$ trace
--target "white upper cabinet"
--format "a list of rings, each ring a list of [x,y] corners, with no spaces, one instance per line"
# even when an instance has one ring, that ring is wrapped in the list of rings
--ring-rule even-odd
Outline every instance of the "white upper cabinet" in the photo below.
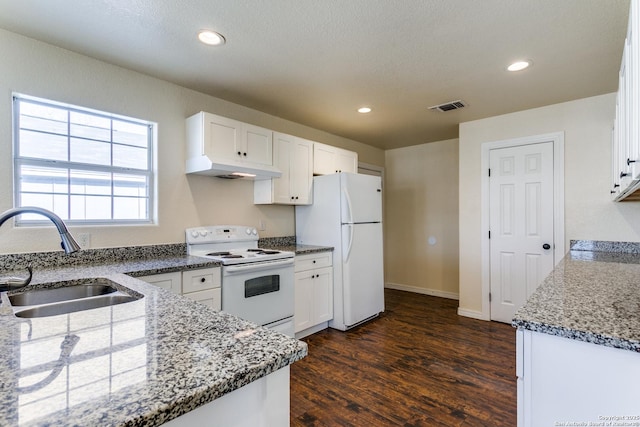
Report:
[[[640,13],[637,0],[632,0],[630,7],[629,25],[625,42],[619,76],[619,85],[616,103],[616,114],[612,136],[613,143],[612,156],[612,183],[611,193],[616,201],[625,200],[640,200],[640,60]]]
[[[357,153],[351,151],[328,145],[319,143],[314,143],[313,154],[313,175],[325,175],[342,172],[357,173],[358,167],[358,160]]]
[[[187,135],[187,173],[200,173],[210,175],[227,175],[235,172],[244,173],[252,173],[258,175],[257,179],[263,179],[275,176],[280,176],[280,171],[273,166],[273,134],[271,130],[223,117],[204,112],[200,112],[188,118],[186,123]]]
[[[275,167],[282,171],[282,177],[274,179],[254,182],[254,204],[279,204],[302,205],[311,203],[313,142],[297,137],[280,133],[274,133],[273,140],[273,162]]]

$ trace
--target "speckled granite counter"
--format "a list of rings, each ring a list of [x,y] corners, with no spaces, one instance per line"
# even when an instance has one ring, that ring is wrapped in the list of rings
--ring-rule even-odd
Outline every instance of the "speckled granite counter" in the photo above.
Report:
[[[511,325],[515,327],[632,351],[640,353],[640,244],[635,243],[572,241],[571,250],[515,315]]]
[[[1,293],[0,319],[0,424],[4,426],[62,425],[101,425],[155,426],[166,422],[303,358],[307,351],[306,344],[224,313],[214,311],[202,305],[131,277],[186,269],[211,267],[217,264],[201,258],[165,253],[164,257],[136,259],[118,258],[118,262],[102,259],[100,265],[86,265],[84,260],[50,269],[35,269],[33,282],[37,287],[47,282],[102,276],[145,297],[129,303],[68,314],[30,319],[21,319],[14,316],[5,293]],[[3,256],[0,265],[4,269],[17,268],[26,258]]]
[[[333,251],[333,247],[297,244],[294,236],[289,236],[287,237],[267,238],[259,240],[259,247],[269,248],[276,250],[289,251],[293,252],[297,255],[303,255],[322,252]]]

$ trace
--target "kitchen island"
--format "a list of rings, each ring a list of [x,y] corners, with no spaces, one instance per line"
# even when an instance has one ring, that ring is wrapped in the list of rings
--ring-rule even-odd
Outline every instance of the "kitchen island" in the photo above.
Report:
[[[217,312],[197,303],[131,277],[215,266],[211,261],[183,255],[185,246],[178,245],[167,253],[146,253],[116,252],[117,259],[98,251],[85,251],[70,257],[51,255],[0,256],[0,267],[5,270],[18,267],[23,262],[34,263],[34,278],[31,287],[40,287],[52,282],[96,278],[106,278],[142,297],[133,302],[61,315],[28,319],[15,317],[5,292],[0,307],[0,417],[3,426],[44,425],[138,425],[142,426],[191,424],[206,419],[214,425],[259,425],[265,419],[276,419],[288,426],[288,366],[306,355],[306,344],[222,312]]]
[[[518,426],[597,425],[640,425],[640,296],[640,243],[572,241],[571,250],[539,287],[515,316],[512,323],[517,329]]]

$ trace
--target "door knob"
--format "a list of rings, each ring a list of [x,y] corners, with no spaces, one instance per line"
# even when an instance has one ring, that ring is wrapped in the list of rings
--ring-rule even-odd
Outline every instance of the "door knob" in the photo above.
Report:
[[[542,245],[543,249],[548,250],[551,248],[550,244],[546,243]]]

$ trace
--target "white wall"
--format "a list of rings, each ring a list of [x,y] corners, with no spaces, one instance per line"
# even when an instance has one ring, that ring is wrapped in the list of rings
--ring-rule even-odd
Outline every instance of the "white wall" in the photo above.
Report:
[[[385,281],[387,287],[449,298],[458,298],[458,139],[453,139],[385,151]],[[436,240],[434,244],[429,243],[430,236]]]
[[[615,110],[615,93],[598,96],[544,107],[460,124],[459,186],[460,309],[488,319],[488,303],[483,314],[482,300],[488,300],[488,295],[482,295],[481,282],[481,239],[486,237],[486,230],[482,230],[480,225],[481,193],[481,155],[480,148],[482,143],[563,131],[565,136],[565,238],[567,251],[569,240],[576,239],[623,241],[640,241],[640,202],[613,203],[610,198],[611,150],[611,131]]]
[[[252,204],[253,186],[252,181],[236,180],[184,175],[184,119],[201,110],[237,119],[282,132],[357,151],[361,161],[378,165],[384,165],[384,154],[382,150],[237,105],[154,78],[8,32],[0,29],[0,165],[0,212],[13,207],[11,93],[16,92],[147,120],[158,123],[158,182],[159,224],[152,226],[108,227],[73,227],[72,233],[91,233],[91,247],[105,247],[184,242],[184,228],[192,226],[218,224],[258,225],[260,218],[266,222],[266,230],[260,234],[265,237],[291,235],[295,233],[293,208],[288,206],[257,206]],[[59,249],[59,238],[53,229],[13,228],[11,221],[0,227],[0,253],[45,251]]]

